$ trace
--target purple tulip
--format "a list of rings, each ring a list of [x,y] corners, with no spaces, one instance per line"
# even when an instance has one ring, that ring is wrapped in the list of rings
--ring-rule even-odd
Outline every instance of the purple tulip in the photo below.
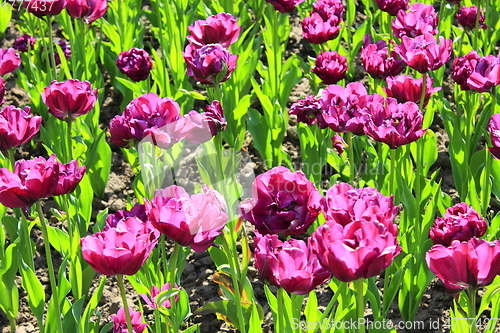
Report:
[[[61,39],[57,42],[62,51],[64,55],[65,59],[70,59],[72,53],[71,49],[71,45],[65,40]],[[55,64],[58,65],[61,63],[61,59],[59,54],[56,50],[54,53]],[[42,49],[43,51],[43,47],[42,45]]]
[[[376,4],[378,5],[379,9],[390,14],[392,16],[396,16],[400,10],[405,11],[408,9],[408,0],[375,0]]]
[[[435,70],[442,66],[450,59],[452,51],[452,41],[441,36],[439,36],[439,45],[436,41],[435,37],[428,33],[412,38],[402,36],[402,43],[398,46],[395,47],[395,52],[400,55],[407,65],[421,73],[424,73]]]
[[[160,306],[164,308],[171,308],[171,304],[170,299],[166,299],[162,304],[158,304],[156,298],[161,292],[171,289],[170,287],[170,283],[165,283],[160,290],[157,286],[153,286],[150,291],[149,294],[140,294],[141,298],[145,301],[148,306],[154,309],[158,309]],[[176,302],[179,298],[179,294],[174,297],[174,298]],[[175,288],[180,288],[177,286],[175,286]]]
[[[41,198],[45,198],[51,195],[58,184],[59,178],[59,169],[60,165],[56,160],[56,156],[52,155],[49,159],[38,157],[32,160],[19,160],[15,162],[14,168],[13,172],[5,168],[0,168],[0,203],[7,207],[14,208],[21,208],[31,206]]]
[[[272,234],[299,235],[305,233],[311,224],[314,222],[321,211],[321,195],[312,182],[300,171],[292,172],[288,169],[280,166],[272,169],[256,177],[252,185],[252,199],[245,200],[240,206],[244,218],[254,225],[257,230],[262,234]]]
[[[278,239],[278,235],[261,235],[257,232],[254,240],[255,248],[254,255],[255,265],[259,273],[260,279],[268,281],[272,284],[282,288],[288,292],[300,295],[304,295],[315,289],[319,285],[327,281],[332,276],[329,272],[321,266],[318,257],[304,241],[291,238],[283,242]]]
[[[303,32],[303,37],[311,43],[316,44],[321,44],[334,39],[338,36],[341,28],[340,23],[341,20],[336,16],[332,16],[327,20],[323,20],[320,14],[313,12],[310,17],[305,17],[301,23]]]
[[[31,140],[35,134],[39,132],[42,119],[40,116],[34,116],[30,114],[30,107],[24,107],[24,109],[17,108],[12,105],[9,105],[0,110],[0,151],[4,152],[14,147],[17,147]],[[0,91],[3,80],[0,78]],[[3,96],[3,92],[0,92],[0,101]]]
[[[111,333],[129,333],[127,326],[126,316],[124,308],[120,308],[116,315],[111,315],[111,320],[113,321],[113,325]],[[143,323],[142,316],[141,312],[136,312],[129,306],[129,312],[131,317],[131,321],[132,327],[134,333],[142,333],[146,328],[148,324],[147,323]]]
[[[464,6],[459,9],[456,15],[457,20],[459,24],[468,29],[474,29],[476,26],[476,21],[478,13],[477,12],[477,6],[466,7]],[[487,29],[487,25],[484,24],[485,20],[485,15],[481,12],[479,16],[478,24],[481,29]]]
[[[470,76],[474,71],[477,64],[481,58],[474,49],[464,56],[460,57],[456,57],[453,62],[452,69],[452,79],[459,85],[462,90],[469,90],[471,89],[468,84],[467,81]]]
[[[282,12],[280,13],[292,12],[298,4],[299,4],[305,1],[306,0],[266,0],[266,2],[271,3],[277,11]]]
[[[34,46],[36,42],[36,38],[27,34],[25,34],[17,38],[13,45],[13,48],[19,52],[26,52],[33,49]]]
[[[488,56],[480,58],[474,68],[474,71],[470,75],[467,80],[467,85],[478,92],[490,92],[492,88],[500,84],[500,59],[492,55],[488,55]]]
[[[493,147],[488,147],[489,150],[493,157],[499,160],[500,160],[500,113],[495,113],[497,114],[492,115],[489,122],[488,129]]]
[[[86,170],[86,166],[79,166],[77,160],[73,160],[66,164],[59,163],[59,177],[57,185],[52,193],[52,195],[56,196],[71,193],[74,191],[82,179],[84,175]]]
[[[16,52],[14,48],[9,48],[7,49],[0,49],[0,75],[4,75],[12,72],[18,68],[21,64],[21,60],[20,55]]]
[[[76,18],[83,18],[85,23],[90,24],[96,20],[102,17],[106,12],[108,7],[107,0],[67,0],[66,10],[71,17]]]
[[[66,6],[67,0],[24,0],[23,5],[27,11],[40,18],[44,16],[53,15],[58,15]]]
[[[343,13],[344,15],[345,8],[341,0],[318,0],[312,4],[313,9],[311,13],[318,13],[322,17],[323,21],[326,21],[334,16],[338,18],[340,23],[342,21]]]
[[[317,254],[322,265],[326,268],[339,280],[344,282],[348,282],[364,278],[374,277],[379,274],[393,262],[394,258],[402,251],[397,242],[396,235],[387,228],[387,226],[375,220],[371,221],[362,220],[358,220],[343,226],[333,221],[330,221],[318,227],[316,231],[311,235],[310,242],[313,252]],[[397,229],[395,224],[391,229]]]
[[[440,244],[446,246],[450,246],[453,240],[463,241],[467,241],[474,237],[480,237],[486,233],[487,227],[486,221],[471,207],[465,203],[461,202],[447,209],[443,217],[436,218],[434,223],[429,232],[429,236],[435,245]]]
[[[227,208],[224,198],[216,191],[211,189],[206,186],[202,188],[203,193],[200,193],[189,196],[185,189],[181,187],[173,185],[162,190],[157,190],[152,200],[145,200],[145,206],[150,220],[155,228],[163,234],[183,246],[190,246],[195,252],[202,252],[212,246],[216,237],[221,234],[223,228],[228,221]]]
[[[379,79],[385,78],[389,76],[394,76],[399,74],[404,68],[406,66],[403,60],[397,58],[397,55],[394,51],[389,53],[386,42],[382,40],[375,43],[371,42],[370,35],[365,35],[364,42],[360,55],[361,62],[366,72],[374,78]]]
[[[321,114],[323,113],[320,99],[313,96],[306,96],[306,98],[299,100],[292,105],[289,110],[289,115],[297,115],[297,121],[310,125],[313,125],[317,123],[320,128],[326,128],[327,126],[326,122],[323,121],[320,125],[319,123],[323,118]]]
[[[338,154],[342,154],[344,151],[348,146],[344,139],[340,136],[341,135],[336,134],[331,138],[332,143],[332,147],[336,150]]]
[[[211,85],[217,84],[228,80],[232,73],[235,69],[238,56],[230,53],[226,48],[219,44],[208,44],[198,48],[189,43],[183,53],[183,55],[187,65],[187,75],[194,77],[198,81],[202,84]]]
[[[222,131],[226,128],[227,124],[226,120],[224,116],[224,111],[219,101],[215,100],[210,104],[205,107],[205,111],[202,115],[208,123],[211,134],[213,136]]]
[[[341,80],[345,78],[348,67],[347,66],[347,58],[339,54],[335,51],[328,51],[319,54],[316,59],[315,66],[311,71],[317,75],[321,79],[323,84],[334,84]]]
[[[393,77],[387,77],[386,79],[387,87],[383,87],[388,97],[395,98],[399,103],[412,102],[419,104],[421,99],[422,91],[422,78],[414,78],[408,75],[400,75]],[[426,82],[426,87],[424,101],[424,108],[428,103],[431,96],[436,92],[441,90],[441,87],[433,88],[433,79],[427,74],[423,75],[427,75]]]
[[[152,60],[148,53],[145,50],[137,48],[131,48],[130,50],[121,52],[116,60],[116,64],[119,70],[133,81],[137,82],[145,80],[149,77],[153,64]]]
[[[401,104],[397,103],[396,99],[388,97],[381,103],[370,103],[369,112],[365,126],[365,133],[377,141],[387,144],[392,150],[402,145],[408,144],[417,140],[425,134],[425,130],[422,129],[423,115],[419,109],[418,105],[412,102],[408,102]]]
[[[193,25],[189,26],[188,29],[190,34],[187,38],[189,42],[199,48],[208,44],[219,44],[226,48],[227,48],[239,38],[241,28],[238,24],[234,16],[228,13],[218,13],[218,14],[210,16],[205,20],[196,20]]]
[[[367,94],[366,88],[359,82],[353,82],[348,84],[345,88],[338,85],[331,85],[322,90],[321,101],[323,112],[320,119],[318,119],[318,125],[321,129],[323,124],[325,124],[334,131],[338,133],[342,133],[348,131],[358,135],[364,134],[364,119],[362,115],[361,109],[358,104],[360,97]]]
[[[411,38],[426,34],[436,35],[438,32],[437,28],[438,21],[438,17],[433,6],[421,3],[414,3],[409,7],[408,11],[399,11],[392,23],[392,29],[395,36],[401,38],[404,36]]]
[[[483,287],[489,285],[500,272],[500,241],[496,240],[491,242],[479,239],[474,237],[466,242],[461,242],[456,240],[448,247],[439,244],[432,247],[426,254],[426,261],[429,268],[435,275],[443,281],[446,290],[449,294],[454,295],[465,289]]]
[[[123,210],[119,210],[113,214],[109,214],[106,218],[106,223],[104,229],[111,228],[118,228],[122,221],[127,218],[133,217],[137,218],[143,222],[148,222],[148,217],[145,208],[144,204],[137,204],[132,207],[130,211]],[[126,229],[133,232],[135,228],[130,228],[130,226],[126,226]]]
[[[92,90],[90,82],[86,81],[81,81],[73,79],[62,82],[52,81],[51,85],[44,88],[42,95],[42,101],[48,106],[50,114],[61,120],[68,121],[72,121],[77,117],[88,113],[93,108],[97,98],[97,89]]]

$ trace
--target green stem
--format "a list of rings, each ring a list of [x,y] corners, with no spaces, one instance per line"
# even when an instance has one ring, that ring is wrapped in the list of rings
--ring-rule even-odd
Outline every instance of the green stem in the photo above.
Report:
[[[55,307],[57,317],[58,327],[58,332],[63,333],[63,332],[60,303],[59,300],[59,294],[55,274],[52,257],[48,231],[42,208],[41,202],[37,200],[36,204],[40,222],[41,229],[44,241],[45,252],[46,256],[47,266],[48,269],[53,301],[56,302]]]
[[[128,304],[126,296],[126,292],[124,286],[123,275],[121,274],[117,274],[119,275],[116,275],[120,292],[122,299],[124,310],[125,312],[128,331],[130,333],[134,333],[133,331],[133,327],[131,322],[131,318]]]
[[[67,123],[67,137],[66,135],[67,141],[67,149],[66,162],[70,162],[72,159],[72,126],[73,120],[71,117],[66,121]]]
[[[347,132],[346,135],[347,150],[349,163],[350,171],[350,177],[351,185],[354,186],[356,185],[356,168],[354,158],[353,136],[351,132]]]
[[[480,30],[479,26],[480,10],[481,0],[477,0],[477,14],[475,20],[475,24],[474,29],[475,29],[474,33],[475,49],[475,50],[479,51],[480,32],[481,28]]]
[[[166,281],[169,281],[168,276],[168,272],[169,272],[167,263],[166,244],[165,238],[166,236],[162,234],[160,237],[160,244],[161,258],[163,266],[163,270],[165,275],[164,277]]]
[[[286,313],[286,308],[284,305],[284,300],[282,295],[284,291],[281,287],[277,292],[277,304],[278,308],[277,319],[277,327],[275,331],[278,333],[288,333],[285,330],[284,315],[282,314]]]
[[[49,15],[46,17],[47,29],[47,46],[48,46],[47,50],[49,53],[48,57],[48,61],[49,73],[53,68],[53,73],[52,80],[57,80],[57,73],[55,59],[54,49],[52,35],[52,17],[53,16]]]
[[[467,291],[469,301],[468,306],[467,317],[472,321],[469,326],[470,332],[471,333],[475,333],[476,331],[476,320],[475,322],[476,314],[476,293],[477,289],[475,288],[470,287]]]
[[[423,165],[422,157],[423,155],[422,148],[422,144],[419,142],[417,142],[416,163],[415,188],[416,196],[418,211],[419,212],[416,217],[416,225],[421,227],[421,221],[422,215],[420,211],[422,192],[421,179],[423,171],[422,169]],[[421,97],[419,107],[422,113],[425,115],[425,99],[427,84],[427,75],[425,72],[422,77]],[[420,236],[419,234],[419,239],[421,239]],[[423,230],[420,231],[423,232]]]
[[[391,156],[390,161],[391,159],[390,174],[389,191],[388,195],[394,195],[395,197],[396,174],[396,155],[397,149],[391,149]]]
[[[356,300],[357,318],[357,322],[360,322],[364,317],[364,312],[366,303],[365,300],[363,292],[364,279],[358,279],[353,282],[354,284],[354,288],[356,292]],[[360,325],[358,327],[358,332],[361,333],[365,333],[365,328]]]

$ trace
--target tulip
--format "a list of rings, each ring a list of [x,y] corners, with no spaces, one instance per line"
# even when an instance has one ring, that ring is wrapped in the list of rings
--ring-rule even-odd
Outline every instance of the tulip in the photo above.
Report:
[[[423,79],[421,78],[416,79],[408,75],[400,75],[393,77],[387,77],[386,80],[387,86],[384,90],[388,96],[396,99],[398,103],[412,102],[416,103],[420,103],[422,92],[422,83]],[[424,100],[424,108],[428,103],[431,96],[436,92],[441,90],[441,87],[433,88],[433,79],[427,74],[423,75],[427,75],[426,82],[426,86]]]
[[[352,222],[361,220],[370,221],[377,221],[385,225],[388,230],[396,236],[398,232],[393,223],[400,207],[394,205],[393,196],[384,196],[377,190],[371,187],[361,188],[355,188],[347,183],[340,183],[333,186],[327,191],[326,196],[322,199],[322,203],[324,215],[327,221],[333,221],[338,224],[345,226]]]
[[[42,95],[42,101],[48,106],[50,114],[61,120],[68,121],[72,121],[77,117],[88,113],[93,108],[97,98],[97,89],[93,90],[89,81],[81,81],[73,79],[68,80],[63,82],[52,81],[51,85],[44,88]]]
[[[375,0],[376,4],[378,5],[379,9],[390,14],[392,16],[396,16],[400,10],[405,11],[408,9],[408,0]]]
[[[0,79],[0,105],[4,103],[5,86],[5,82],[3,78],[1,76]]]
[[[311,71],[317,75],[321,79],[323,84],[334,84],[341,80],[345,78],[348,67],[347,66],[347,58],[338,54],[336,51],[328,51],[319,54],[316,59],[315,66]]]
[[[148,134],[145,129],[160,128],[176,121],[180,118],[180,107],[172,98],[161,98],[153,93],[147,93],[136,98],[129,103],[122,115],[114,117],[110,123],[110,127],[111,141],[119,147],[129,147],[133,142],[143,140]]]
[[[330,221],[318,227],[316,231],[311,235],[310,242],[313,252],[317,254],[321,264],[326,268],[339,280],[345,282],[354,281],[363,278],[368,278],[376,276],[389,266],[397,255],[401,252],[401,248],[397,243],[397,238],[385,225],[375,220],[371,221],[362,220],[358,220],[343,226],[333,221]],[[398,230],[394,224],[392,228]]]
[[[466,7],[462,6],[456,14],[457,22],[465,28],[470,29],[474,29],[476,26],[476,21],[478,13],[476,12],[478,11],[477,6]],[[478,22],[480,29],[487,29],[487,25],[484,24],[485,18],[484,14],[480,13]]]
[[[467,85],[478,92],[490,92],[492,88],[500,84],[500,59],[492,55],[488,55],[479,59],[473,71],[470,75],[467,80]]]
[[[188,29],[190,34],[187,38],[189,42],[199,48],[208,44],[219,44],[226,48],[236,42],[239,37],[241,28],[234,17],[228,13],[218,13],[218,14],[210,16],[205,20],[196,20],[193,25],[189,26]]]
[[[463,241],[467,241],[474,237],[480,237],[485,234],[487,227],[487,223],[474,209],[465,203],[462,202],[447,209],[443,217],[437,218],[434,223],[429,232],[429,236],[432,240],[434,244],[440,244],[446,246],[450,246],[453,240]]]
[[[67,0],[24,0],[23,4],[27,11],[40,18],[44,16],[53,15],[58,15],[66,6]]]
[[[331,18],[335,16],[341,21],[345,10],[344,6],[341,0],[318,0],[312,4],[313,9],[312,12],[317,13],[322,17],[323,21],[326,21]]]
[[[211,85],[217,84],[228,80],[235,68],[238,55],[231,54],[226,48],[219,44],[209,44],[205,45],[200,48],[197,48],[191,44],[189,44],[183,53],[183,55],[187,65],[187,75],[194,77],[198,81],[202,84]]]
[[[345,88],[338,85],[330,85],[323,90],[321,96],[321,103],[323,111],[321,116],[323,120],[317,120],[320,127],[323,122],[335,132],[342,133],[348,131],[358,135],[364,134],[364,125],[365,121],[362,115],[362,110],[358,105],[360,97],[367,94],[366,88],[359,82],[348,83]]]
[[[145,205],[148,216],[154,227],[166,236],[183,246],[189,246],[196,252],[202,252],[212,246],[216,237],[220,234],[228,219],[227,208],[224,198],[216,191],[211,189],[206,186],[202,188],[203,193],[200,193],[189,196],[185,189],[181,187],[173,185],[162,190],[157,190],[152,200],[145,200]]]
[[[30,107],[24,107],[24,109],[17,108],[12,105],[9,105],[0,110],[0,151],[5,152],[11,148],[19,146],[26,143],[33,138],[34,135],[39,132],[42,119],[40,116],[34,116],[30,114]],[[0,101],[2,98],[3,93],[0,93]]]
[[[21,59],[19,54],[12,48],[7,48],[9,49],[0,49],[0,75],[4,75],[12,72],[16,69],[21,65]]]
[[[348,146],[344,139],[340,136],[341,135],[336,134],[331,138],[332,143],[332,147],[336,150],[338,154],[342,154],[344,151]]]
[[[360,53],[360,58],[365,71],[374,78],[380,79],[385,77],[398,75],[404,68],[405,64],[403,60],[397,58],[395,52],[389,52],[385,41],[381,40],[375,43],[371,42],[370,35],[365,35],[363,46]]]
[[[171,303],[170,299],[166,299],[162,304],[158,304],[156,298],[161,292],[171,289],[170,287],[171,283],[166,283],[159,289],[158,287],[154,286],[150,290],[149,294],[140,294],[141,298],[145,301],[147,305],[154,309],[158,309],[160,306],[166,308],[171,308]],[[176,302],[179,298],[177,294],[174,298]],[[175,288],[179,288],[177,285]]]
[[[25,34],[17,38],[13,45],[13,48],[19,52],[26,52],[33,49],[34,46],[36,42],[36,38],[27,34]]]
[[[418,105],[412,102],[407,102],[399,105],[394,98],[389,97],[382,103],[374,103],[370,104],[370,109],[365,126],[365,133],[377,141],[387,144],[391,149],[395,149],[400,146],[414,142],[425,134],[425,130],[422,129],[423,115],[419,109]]]
[[[129,333],[127,326],[126,317],[124,308],[120,308],[116,315],[110,315],[113,322],[112,333]],[[136,312],[129,306],[129,311],[131,318],[132,327],[134,333],[142,333],[146,328],[148,324],[142,322],[142,315],[140,312]]]
[[[58,182],[52,194],[52,195],[56,196],[70,193],[74,191],[82,179],[84,175],[86,170],[86,166],[78,166],[78,162],[76,160],[72,160],[70,163],[64,164],[59,163],[59,177]]]
[[[71,45],[67,41],[60,39],[58,42],[58,44],[62,51],[65,57],[65,59],[70,59],[72,53],[71,49]],[[59,54],[56,50],[54,53],[55,64],[58,65],[61,63],[61,59]],[[43,50],[43,45],[42,48]]]
[[[282,288],[288,292],[300,295],[304,295],[309,293],[319,285],[327,281],[332,276],[329,272],[321,266],[317,255],[313,253],[307,243],[301,240],[289,239],[283,242],[278,239],[278,235],[260,235],[257,231],[254,241],[255,247],[254,258],[256,267],[259,273],[260,279],[268,281],[272,284]]]
[[[321,114],[323,113],[320,99],[313,96],[306,96],[306,98],[299,100],[292,105],[289,110],[289,115],[297,115],[297,121],[304,123],[308,125],[313,125],[317,123],[320,128],[326,128],[327,126],[326,121],[325,123]]]
[[[282,12],[280,13],[292,12],[298,4],[299,4],[305,1],[306,0],[266,0],[266,2],[271,3],[277,11]]]
[[[305,17],[301,23],[303,32],[303,37],[311,43],[316,44],[321,44],[327,41],[335,39],[338,35],[341,27],[339,18],[335,16],[331,16],[328,20],[324,20],[319,14],[313,12],[310,17]]]
[[[470,76],[474,71],[477,64],[481,58],[474,49],[462,57],[456,57],[453,62],[452,69],[452,79],[459,85],[462,90],[469,90],[471,89],[468,84],[467,81]]]
[[[404,36],[413,38],[422,35],[427,34],[436,35],[438,32],[437,28],[438,18],[433,6],[421,3],[414,3],[409,7],[408,11],[399,11],[392,23],[392,29],[395,36],[401,38]]]
[[[491,116],[488,127],[488,131],[490,134],[491,141],[493,146],[488,148],[493,157],[500,160],[500,114],[498,113]]]
[[[96,20],[102,17],[106,12],[108,7],[107,0],[67,0],[66,10],[71,17],[76,18],[83,18],[85,23],[90,24]]]
[[[130,50],[121,52],[116,60],[116,64],[119,70],[133,81],[137,82],[145,80],[149,77],[153,64],[152,60],[148,53],[145,50],[137,48],[131,48]]]
[[[405,36],[402,37],[402,43],[398,46],[395,47],[396,53],[400,55],[407,65],[421,73],[424,73],[435,70],[442,66],[450,59],[452,50],[452,41],[441,36],[439,36],[439,45],[436,41],[435,37],[428,33],[413,38],[409,38]]]
[[[262,234],[272,234],[299,235],[305,233],[311,224],[314,222],[321,211],[321,195],[312,182],[300,171],[292,172],[288,169],[284,167],[276,167],[256,177],[252,185],[252,198],[241,203],[242,216],[247,220],[254,225],[257,230]]]
[[[19,160],[15,162],[13,172],[5,168],[0,168],[0,203],[7,207],[14,208],[22,208],[31,206],[41,198],[45,198],[51,195],[58,184],[59,178],[59,169],[60,165],[56,160],[56,156],[52,155],[49,159],[38,157],[32,160]]]
[[[145,208],[144,204],[137,204],[132,207],[130,211],[123,210],[119,210],[113,214],[109,214],[106,218],[106,224],[104,229],[109,228],[117,228],[120,223],[126,218],[133,217],[137,218],[143,222],[148,222],[148,217]],[[126,229],[130,231],[135,230],[135,228],[130,228],[127,225]]]
[[[215,100],[213,102],[205,107],[205,112],[202,114],[208,123],[211,134],[213,136],[222,131],[226,128],[227,124],[226,120],[224,116],[224,111],[219,101]]]
[[[146,233],[140,234],[136,234],[127,230],[115,228],[108,228],[110,229],[87,236],[81,239],[82,255],[85,260],[90,264],[95,271],[105,275],[134,275],[141,267],[149,256],[156,243],[152,239],[151,234]]]
[[[491,242],[473,237],[465,243],[454,239],[449,247],[439,244],[432,247],[426,254],[426,261],[429,268],[435,275],[443,281],[446,290],[449,294],[454,295],[465,289],[483,287],[491,284],[493,280],[500,272],[500,241],[496,240]]]

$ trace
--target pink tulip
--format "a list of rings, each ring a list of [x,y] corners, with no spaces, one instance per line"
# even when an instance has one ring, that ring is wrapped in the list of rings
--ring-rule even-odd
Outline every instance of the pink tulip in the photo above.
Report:
[[[312,13],[318,13],[322,17],[323,21],[326,21],[334,16],[338,18],[341,22],[345,9],[342,0],[318,0],[315,2],[313,2],[312,6],[313,8]]]
[[[210,16],[205,20],[196,20],[193,25],[189,26],[188,29],[190,34],[187,38],[189,42],[199,48],[208,44],[219,44],[226,48],[227,48],[239,38],[241,28],[238,24],[234,16],[228,13],[218,13],[218,14]]]
[[[489,92],[494,87],[500,84],[500,59],[492,55],[488,55],[479,59],[473,71],[470,75],[467,80],[467,85],[478,92]]]
[[[474,209],[465,203],[462,202],[447,209],[443,217],[436,218],[434,225],[430,228],[429,235],[434,244],[440,244],[446,246],[450,246],[453,240],[463,241],[467,241],[474,237],[480,237],[486,233],[487,227],[487,223]]]
[[[313,12],[310,17],[305,17],[301,23],[303,32],[303,37],[311,43],[316,44],[321,44],[334,39],[338,36],[341,28],[340,23],[341,21],[339,17],[333,16],[327,20],[323,20],[320,14]]]
[[[378,5],[379,9],[390,14],[392,16],[396,16],[400,10],[405,11],[408,9],[408,0],[375,0],[376,4]]]
[[[397,58],[397,55],[394,51],[389,53],[386,42],[382,40],[375,43],[371,42],[370,35],[365,35],[363,46],[360,53],[360,58],[364,68],[367,73],[374,78],[379,79],[397,75],[403,70],[406,65],[403,60]]]
[[[452,79],[459,85],[462,90],[469,90],[472,88],[468,85],[467,81],[470,76],[474,71],[477,64],[481,59],[481,58],[474,49],[464,56],[460,57],[456,57],[453,62],[452,69]]]
[[[59,177],[57,185],[52,193],[52,195],[56,196],[71,193],[74,191],[82,179],[84,175],[86,170],[86,166],[79,166],[77,160],[73,160],[66,164],[59,163]]]
[[[4,75],[12,72],[18,68],[21,64],[21,59],[18,53],[12,48],[7,48],[9,49],[0,49],[0,75]]]
[[[3,78],[1,76],[0,79],[0,105],[4,103],[5,86],[5,82]]]
[[[341,80],[345,78],[348,67],[347,66],[347,58],[338,54],[336,51],[328,51],[319,54],[316,59],[315,66],[311,71],[315,74],[321,79],[323,84],[334,84]]]
[[[432,247],[426,254],[426,261],[429,268],[435,275],[443,281],[446,290],[449,294],[454,295],[465,289],[483,287],[491,284],[493,280],[500,272],[500,241],[496,240],[491,242],[479,239],[474,237],[466,242],[461,242],[455,239],[449,247],[439,244]]]
[[[438,32],[437,28],[438,18],[433,6],[421,3],[413,3],[406,12],[401,10],[397,14],[392,23],[392,29],[395,36],[401,38],[404,36],[411,38],[426,34],[436,35]]]
[[[44,16],[53,15],[58,15],[66,6],[67,0],[24,0],[23,5],[27,11],[40,18]]]
[[[17,108],[12,105],[9,105],[0,110],[0,150],[4,152],[11,148],[19,146],[26,143],[33,138],[34,135],[39,132],[42,119],[40,116],[34,116],[30,114],[30,107],[24,107],[24,109]],[[0,90],[4,80],[0,77]],[[0,102],[2,99],[4,93],[0,92]]]
[[[67,0],[66,10],[71,17],[76,18],[83,18],[85,23],[90,24],[96,20],[102,17],[106,12],[108,7],[107,0]]]
[[[396,98],[398,103],[412,102],[419,104],[421,99],[422,91],[422,85],[423,79],[421,78],[416,79],[408,75],[400,75],[398,76],[386,78],[387,87],[383,87],[388,97]],[[436,92],[441,90],[441,87],[433,88],[433,79],[427,74],[423,75],[427,75],[426,82],[426,87],[424,99],[424,107],[427,105],[432,95]]]
[[[245,219],[252,223],[261,234],[273,234],[296,235],[302,234],[306,232],[310,225],[314,222],[321,211],[321,195],[312,182],[300,171],[292,172],[288,169],[284,167],[276,167],[256,177],[252,185],[252,199],[245,200],[240,206]]]
[[[162,304],[158,304],[156,297],[162,292],[171,289],[170,287],[170,283],[165,283],[160,290],[157,286],[153,286],[150,291],[149,294],[140,294],[141,298],[145,301],[148,306],[154,309],[158,309],[160,306],[166,308],[171,308],[171,303],[170,299],[166,299]],[[177,294],[174,298],[176,302],[180,298]],[[180,288],[177,286],[175,286],[175,288]]]
[[[321,266],[318,257],[304,241],[291,238],[283,242],[278,239],[278,235],[266,235],[262,236],[257,232],[254,240],[255,248],[254,256],[256,269],[259,271],[259,279],[268,281],[272,284],[282,288],[288,292],[303,295],[307,294],[321,284],[327,281],[332,276],[329,272]]]
[[[282,12],[280,13],[292,12],[298,4],[299,4],[305,1],[306,0],[266,0],[266,2],[271,3],[277,11]]]
[[[202,188],[203,193],[200,193],[189,196],[185,189],[181,187],[173,185],[162,190],[157,190],[152,200],[145,200],[145,206],[150,220],[155,228],[156,228],[163,234],[183,246],[190,246],[195,252],[202,252],[212,246],[216,237],[221,234],[223,228],[228,221],[227,208],[224,198],[216,191],[211,189],[206,186]]]
[[[468,29],[474,29],[476,26],[476,21],[478,13],[477,12],[477,6],[466,7],[464,6],[459,9],[456,15],[457,20],[459,24]],[[487,29],[487,25],[484,24],[485,18],[484,14],[480,13],[478,22],[480,29]]]
[[[322,225],[311,235],[310,244],[314,253],[316,253],[322,265],[326,268],[339,280],[344,282],[348,282],[364,278],[374,277],[379,274],[393,262],[394,258],[402,251],[397,242],[396,235],[387,228],[387,226],[377,221],[358,220],[343,226],[333,221],[330,221]],[[394,224],[392,230],[397,228]]]
[[[121,52],[116,60],[116,64],[119,70],[133,81],[137,82],[145,80],[149,77],[153,64],[152,60],[148,53],[145,50],[137,48],[131,48],[130,50]]]
[[[489,122],[488,129],[493,147],[488,147],[489,150],[493,157],[500,160],[500,113],[495,113],[497,114],[492,115]]]
[[[112,333],[129,333],[127,326],[126,316],[124,308],[120,308],[116,315],[110,315],[113,322]],[[146,328],[148,324],[147,323],[143,323],[142,316],[141,312],[136,312],[129,306],[129,311],[131,318],[132,327],[134,333],[142,333]]]
[[[51,86],[45,87],[42,93],[42,101],[48,106],[50,114],[61,120],[68,121],[72,121],[77,117],[88,113],[94,106],[97,99],[97,89],[92,89],[90,82],[86,81],[81,81],[73,79],[62,82],[52,81]]]

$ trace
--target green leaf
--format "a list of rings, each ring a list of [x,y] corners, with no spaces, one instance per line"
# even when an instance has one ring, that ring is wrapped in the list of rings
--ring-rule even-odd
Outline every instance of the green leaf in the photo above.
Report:
[[[12,9],[11,5],[4,0],[0,3],[0,35],[3,35],[8,27],[12,14]]]
[[[44,310],[45,300],[45,294],[44,289],[41,283],[36,276],[32,269],[21,260],[21,265],[20,270],[22,278],[22,283],[23,287],[26,291],[29,305],[33,313],[39,322],[43,321]]]

